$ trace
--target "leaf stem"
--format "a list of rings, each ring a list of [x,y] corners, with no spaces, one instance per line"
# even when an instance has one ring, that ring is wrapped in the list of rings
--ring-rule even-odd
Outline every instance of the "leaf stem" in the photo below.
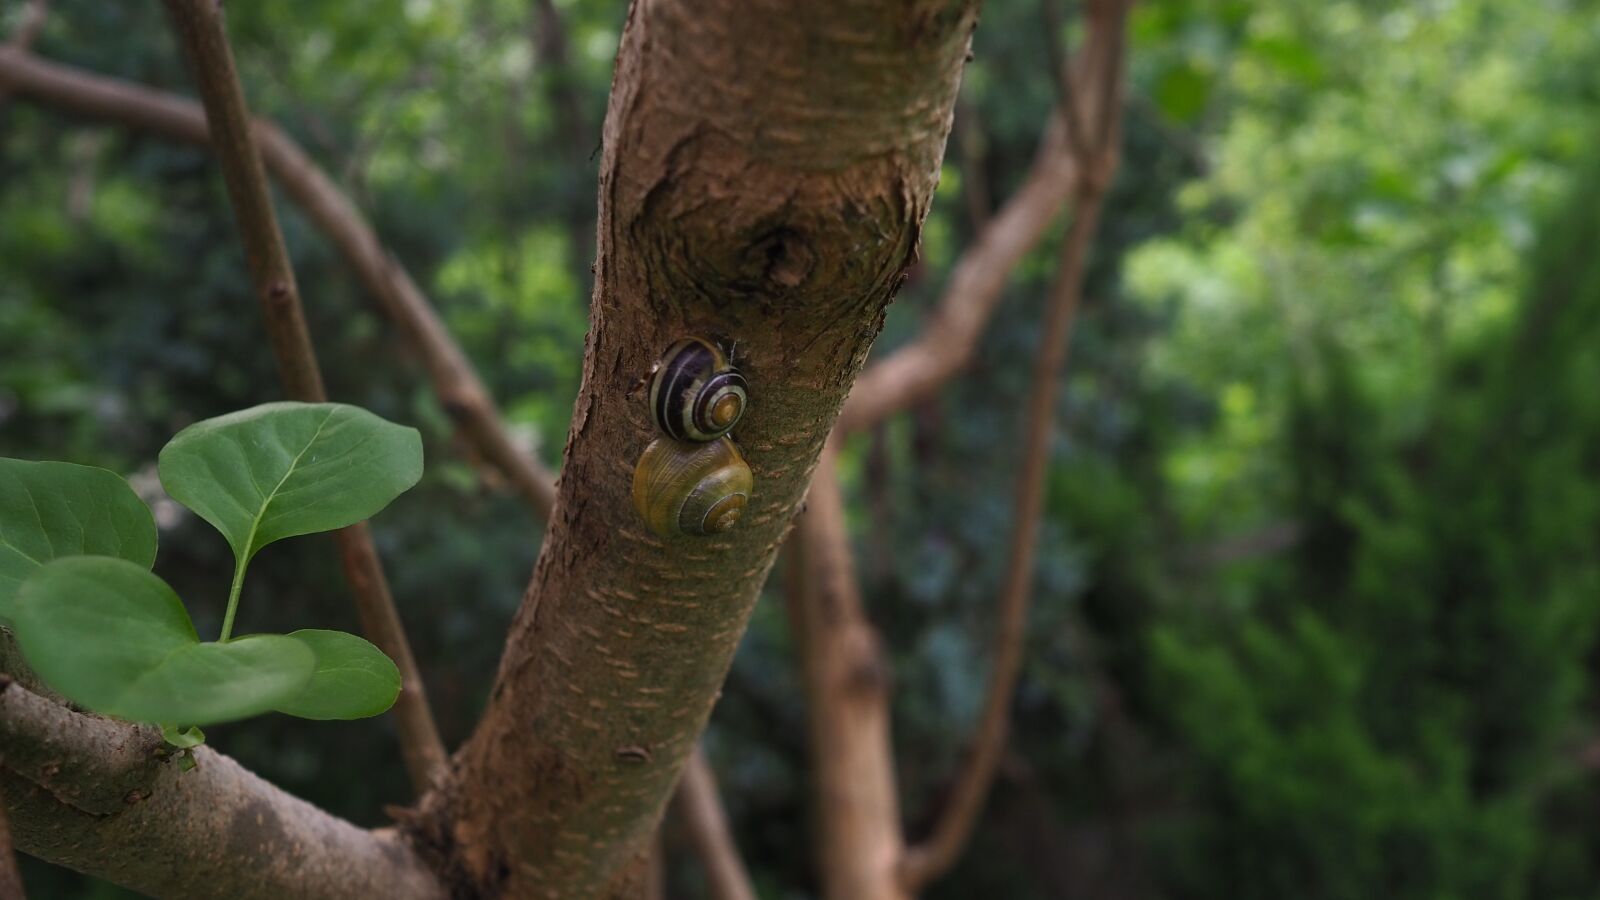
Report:
[[[237,560],[225,614],[218,642],[225,643],[230,639],[242,587],[245,571],[248,564],[248,559],[242,555]]]

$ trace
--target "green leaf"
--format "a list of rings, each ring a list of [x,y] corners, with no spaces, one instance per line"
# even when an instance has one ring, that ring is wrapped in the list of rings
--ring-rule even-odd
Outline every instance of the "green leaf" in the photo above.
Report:
[[[303,642],[316,656],[315,670],[309,683],[290,702],[277,706],[279,712],[308,719],[358,719],[381,714],[393,705],[401,686],[400,675],[396,665],[376,646],[358,636],[340,631],[307,629],[291,633],[288,637]]]
[[[31,668],[56,691],[94,711],[134,721],[202,725],[247,717],[272,710],[294,697],[311,678],[316,656],[303,642],[281,635],[250,636],[223,643],[201,643],[180,600],[162,579],[130,562],[103,557],[74,557],[52,561],[36,570],[24,583],[14,602],[17,640]]]
[[[182,750],[187,750],[199,746],[205,742],[205,735],[201,729],[193,726],[184,728],[164,724],[161,728],[164,741],[169,745]]]
[[[173,438],[159,454],[159,474],[168,494],[222,531],[242,564],[266,545],[283,538],[341,528],[369,518],[418,481],[423,468],[420,434],[351,405],[286,403],[267,404],[191,425]]]
[[[86,555],[118,556],[149,570],[157,553],[157,530],[150,511],[121,476],[104,469],[61,462],[38,462],[0,458],[0,619],[11,619],[13,599],[23,580],[43,564],[60,557]]]

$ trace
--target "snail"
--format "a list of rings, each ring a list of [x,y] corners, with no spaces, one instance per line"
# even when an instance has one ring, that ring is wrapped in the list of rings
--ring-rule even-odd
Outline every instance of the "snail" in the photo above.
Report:
[[[714,343],[698,338],[687,338],[674,343],[666,350],[652,375],[649,394],[649,407],[654,424],[665,434],[680,441],[707,442],[715,441],[733,429],[744,413],[747,399],[747,382]]]
[[[725,532],[736,523],[748,502],[753,482],[751,469],[730,439],[721,438],[709,443],[692,444],[659,437],[648,446],[635,467],[632,491],[635,506],[652,530],[663,537],[679,534],[705,535]]]

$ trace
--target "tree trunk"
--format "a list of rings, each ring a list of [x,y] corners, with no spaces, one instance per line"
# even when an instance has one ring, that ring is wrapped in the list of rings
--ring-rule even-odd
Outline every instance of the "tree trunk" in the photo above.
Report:
[[[606,124],[600,183],[599,258],[582,386],[576,402],[556,509],[531,584],[514,622],[487,712],[445,783],[424,801],[410,828],[442,857],[466,889],[504,897],[622,897],[637,893],[652,830],[713,704],[746,621],[806,488],[819,453],[914,252],[935,183],[976,12],[974,0],[825,0],[801,8],[773,0],[635,0],[624,32]],[[731,344],[750,385],[750,408],[735,435],[756,477],[749,508],[732,531],[712,538],[656,538],[635,513],[630,494],[634,464],[655,433],[640,386],[662,348],[692,334]]]

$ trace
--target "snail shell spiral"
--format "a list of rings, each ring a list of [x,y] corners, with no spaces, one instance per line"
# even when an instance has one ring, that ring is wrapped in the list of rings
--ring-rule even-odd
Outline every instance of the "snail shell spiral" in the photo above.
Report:
[[[752,472],[735,445],[725,437],[708,443],[694,444],[663,438],[651,442],[635,467],[632,491],[635,506],[652,530],[666,538],[674,534],[709,535],[727,531],[738,521],[748,503],[753,483]]]
[[[747,385],[744,378],[715,344],[700,338],[688,338],[676,342],[664,353],[651,381],[649,405],[654,424],[665,434],[680,441],[712,442],[731,431],[743,415],[747,404]]]

